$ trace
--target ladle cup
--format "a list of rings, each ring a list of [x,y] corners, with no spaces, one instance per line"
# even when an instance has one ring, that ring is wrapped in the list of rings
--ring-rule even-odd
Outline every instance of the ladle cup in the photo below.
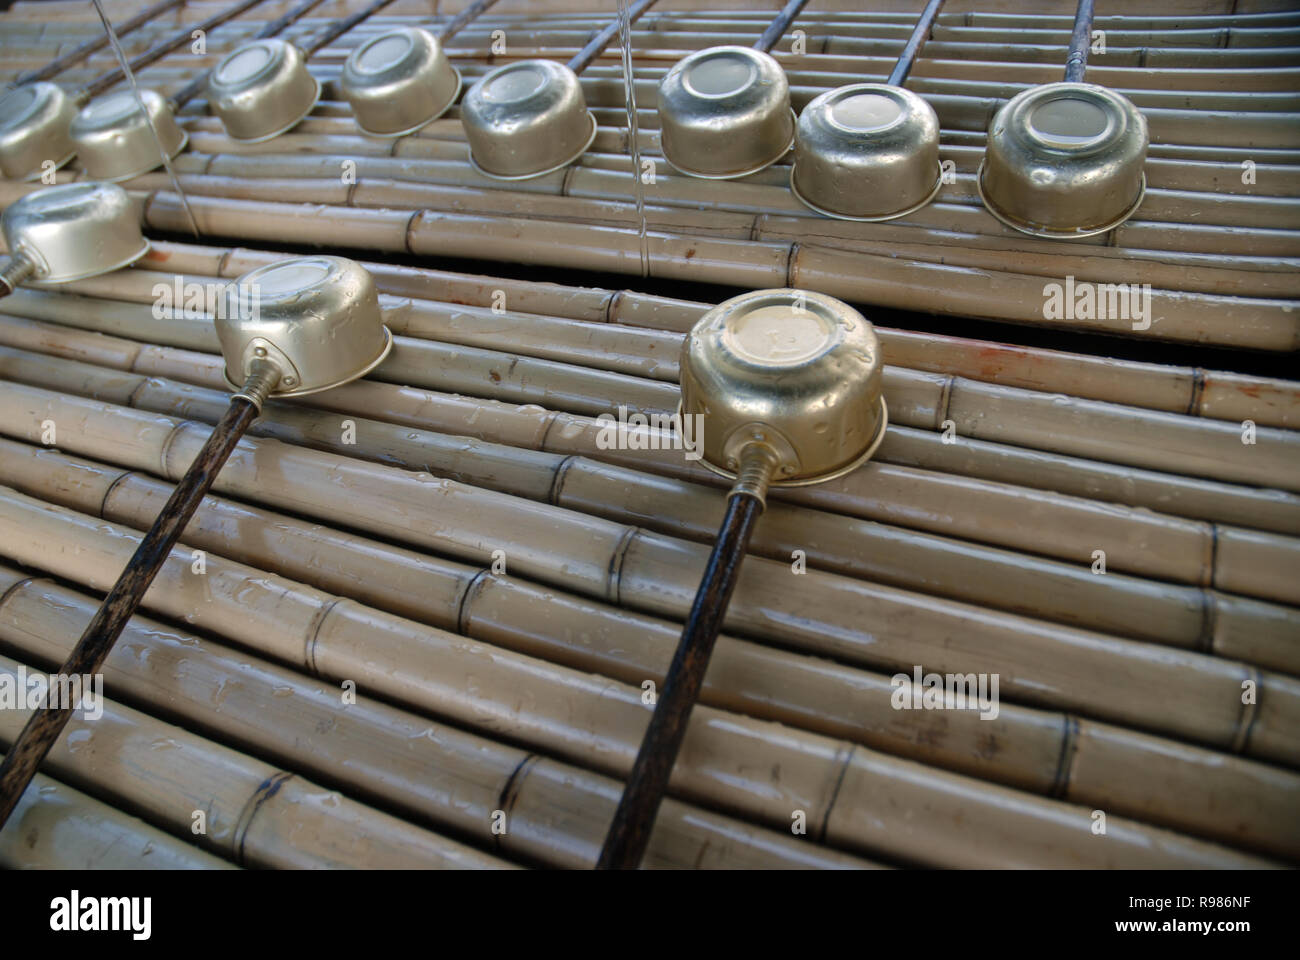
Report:
[[[376,289],[368,273],[359,264],[339,257],[294,258],[257,269],[229,285],[216,324],[229,379],[239,385],[227,410],[173,492],[60,670],[62,676],[79,676],[97,673],[218,473],[268,397],[300,395],[329,388],[364,375],[384,359],[391,347],[392,336],[383,324]],[[34,712],[0,765],[0,829],[5,823],[40,764],[70,719],[73,707],[45,705]]]
[[[798,117],[790,185],[792,193],[808,208],[836,220],[881,221],[902,217],[930,203],[942,186],[942,169],[939,157],[940,124],[934,110],[923,98],[903,86],[944,0],[929,0],[886,83],[851,84],[824,93],[810,101]]]
[[[470,162],[482,175],[501,180],[531,179],[562,168],[577,160],[595,140],[597,122],[587,107],[577,75],[605,50],[623,22],[622,16],[606,25],[566,64],[534,59],[508,64],[486,74],[466,93],[461,110],[462,123],[470,146]],[[657,0],[638,0],[628,9],[627,22],[635,22]]]
[[[0,221],[10,257],[0,269],[0,297],[10,294],[24,279],[40,284],[64,283],[108,273],[135,262],[147,253],[149,244],[142,235],[139,214],[126,192],[116,185],[104,183],[70,183],[47,187],[29,194],[7,207]]]
[[[765,169],[785,155],[794,144],[796,120],[790,102],[788,79],[779,63],[769,53],[808,0],[790,0],[752,47],[718,46],[695,52],[674,65],[659,83],[658,96],[662,154],[669,165],[685,175],[711,179],[733,179]]]
[[[987,210],[1002,223],[1025,234],[1056,239],[1073,239],[1107,232],[1130,218],[1142,203],[1145,191],[1144,167],[1148,143],[1147,121],[1133,103],[1119,93],[1084,81],[1093,14],[1093,0],[1081,0],[1078,6],[1064,82],[1043,85],[1020,92],[999,109],[990,123],[987,146],[977,177],[978,191]]]
[[[125,77],[123,69],[119,67],[105,72],[74,94],[69,94],[56,84],[39,81],[20,86],[0,97],[0,173],[11,179],[36,179],[52,166],[56,169],[70,161],[78,150],[72,136],[71,127],[79,109]],[[209,31],[252,8],[262,0],[240,0],[235,4],[197,24],[190,25],[131,60],[126,66],[132,72],[145,67],[192,40],[192,31]]]

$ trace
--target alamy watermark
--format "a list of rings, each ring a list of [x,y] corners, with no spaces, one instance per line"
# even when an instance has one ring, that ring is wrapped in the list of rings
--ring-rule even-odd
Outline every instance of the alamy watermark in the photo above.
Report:
[[[19,665],[15,674],[0,673],[0,709],[21,709],[34,710],[47,707],[54,709],[82,709],[86,719],[94,721],[103,716],[103,674],[78,675],[29,673],[24,665]]]
[[[1100,284],[1088,282],[1076,282],[1074,276],[1067,276],[1064,283],[1050,282],[1043,286],[1043,319],[1048,320],[1124,320],[1131,321],[1133,330],[1142,331],[1151,327],[1151,285],[1134,283],[1124,284]]]
[[[260,320],[260,301],[258,284],[246,282],[203,283],[185,280],[177,274],[171,284],[159,282],[150,289],[153,299],[152,316],[159,320],[178,317],[186,319],[236,319],[244,321]]]
[[[656,414],[629,413],[626,405],[619,405],[617,417],[608,413],[599,414],[596,419],[601,426],[596,438],[597,448],[603,450],[647,450],[674,449],[683,450],[686,460],[701,460],[704,431],[704,416],[700,414],[688,415],[684,419],[680,413]]]
[[[982,720],[996,719],[999,713],[999,674],[953,674],[923,673],[921,665],[916,665],[912,675],[897,673],[891,679],[891,706],[896,710],[912,709],[935,710],[978,710]]]

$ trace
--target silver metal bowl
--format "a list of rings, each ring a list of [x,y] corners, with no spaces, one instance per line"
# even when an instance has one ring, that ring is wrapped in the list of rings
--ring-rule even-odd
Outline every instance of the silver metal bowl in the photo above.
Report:
[[[298,396],[326,390],[365,375],[385,359],[392,347],[392,335],[383,323],[376,288],[367,270],[352,260],[328,255],[287,259],[255,269],[228,285],[215,324],[225,362],[225,380],[236,391],[245,383],[257,361],[268,360],[280,369],[280,380],[270,396]]]
[[[702,178],[729,179],[753,173],[776,162],[789,151],[795,137],[795,118],[791,108],[788,83],[783,69],[772,56],[746,47],[722,46],[695,52],[674,65],[659,83],[658,96],[662,148],[666,161],[681,173]]]
[[[461,118],[471,150],[471,162],[482,174],[502,180],[528,179],[565,167],[582,155],[596,137],[596,120],[587,108],[577,76],[566,66],[549,60],[527,60],[503,66],[485,75],[467,93],[461,105]]]
[[[8,207],[0,221],[13,260],[24,259],[32,265],[30,280],[38,284],[63,283],[107,273],[133,263],[149,251],[149,244],[142,235],[138,210],[122,187],[106,183],[69,183],[45,188],[29,194]]]
[[[302,52],[293,45],[277,39],[263,39],[244,44],[223,58],[211,72],[208,82],[208,106],[221,120],[230,138],[250,142],[258,142],[272,138],[292,128],[311,112],[320,95],[320,84],[307,70]]]
[[[32,180],[39,178],[44,170],[59,168],[71,160],[76,150],[71,137],[70,128],[77,109],[75,101],[56,84],[45,82],[38,82],[16,88],[0,96],[0,174],[9,179]],[[44,167],[46,160],[54,165],[50,168]]]
[[[857,311],[830,296],[795,289],[768,289],[744,294],[721,303],[702,316],[684,341],[681,358],[682,413],[703,416],[702,462],[719,474],[734,480],[746,445],[762,442],[776,455],[772,486],[797,486],[821,482],[849,472],[872,455],[883,438],[888,416],[882,394],[882,365],[878,341],[871,324]]]
[[[811,100],[798,117],[794,165],[791,174],[791,191],[809,208],[828,216],[847,220],[878,221],[901,217],[928,204],[940,189],[942,168],[939,158],[939,122],[933,109],[921,96],[903,88],[885,84],[865,83],[836,88]]]
[[[404,27],[380,34],[357,47],[348,57],[342,70],[340,84],[342,97],[352,105],[357,124],[365,134],[381,137],[397,137],[414,132],[441,115],[453,104],[461,89],[461,75],[451,66],[433,33],[423,29]]]
[[[1146,119],[1128,99],[1107,88],[1085,83],[1052,83],[1021,92],[1001,107],[990,124],[987,149],[979,170],[978,185],[981,198],[993,216],[1016,230],[1038,236],[1067,239],[1107,232],[1129,218],[1141,204],[1145,189],[1144,167],[1148,141]]]
[[[153,90],[141,89],[139,94],[146,110],[142,110],[131,90],[118,91],[97,99],[83,107],[72,122],[71,133],[82,165],[90,176],[98,180],[113,181],[127,179],[147,172],[161,165],[160,142],[169,160],[179,154],[187,144],[187,134],[178,125],[167,99]],[[158,135],[157,141],[150,127],[150,118]]]

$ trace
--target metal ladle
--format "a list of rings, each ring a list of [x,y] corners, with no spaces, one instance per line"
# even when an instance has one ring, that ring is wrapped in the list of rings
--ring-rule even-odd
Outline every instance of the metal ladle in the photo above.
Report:
[[[819,95],[808,103],[797,119],[794,163],[790,179],[791,192],[807,207],[830,218],[861,221],[883,221],[905,216],[933,201],[942,184],[942,167],[939,157],[940,122],[928,101],[903,86],[942,6],[944,0],[929,0],[885,84],[865,83],[846,85]]]
[[[149,244],[142,234],[139,215],[126,192],[116,185],[99,183],[71,183],[47,187],[29,194],[9,206],[0,218],[0,223],[9,251],[9,260],[0,267],[0,297],[9,295],[24,279],[43,284],[63,283],[111,272],[134,262],[149,252]]]
[[[795,118],[790,102],[788,81],[783,69],[769,53],[808,0],[790,0],[751,48],[736,46],[713,47],[691,54],[673,66],[659,83],[658,94],[662,151],[668,164],[685,175],[711,179],[732,179],[752,174],[773,164],[788,152],[795,140]]]
[[[320,36],[301,48],[277,39],[259,38],[234,50],[212,69],[207,78],[209,108],[222,122],[228,137],[250,143],[269,140],[293,128],[311,112],[319,97],[320,83],[307,71],[306,62],[319,51],[372,15],[390,4],[394,0],[376,0],[357,13],[337,21]],[[450,36],[491,6],[496,0],[479,0],[453,21],[443,36]]]
[[[376,289],[370,275],[357,263],[341,258],[320,256],[285,260],[252,271],[225,288],[224,310],[219,310],[216,323],[229,382],[240,384],[227,410],[173,492],[60,670],[65,676],[97,673],[218,473],[268,397],[298,396],[331,388],[363,376],[381,362],[391,349],[392,337],[382,321]],[[72,705],[47,705],[34,712],[0,765],[0,829],[72,715]]]
[[[577,75],[593,62],[609,44],[624,21],[621,17],[604,26],[566,65],[547,60],[527,60],[505,65],[484,75],[466,94],[461,107],[462,122],[470,148],[470,162],[482,175],[501,180],[521,180],[537,177],[566,166],[578,159],[596,139],[597,122],[587,107]],[[629,24],[636,21],[657,0],[638,0],[629,8],[626,19]]]
[[[419,27],[401,27],[382,33],[359,45],[346,59],[339,81],[340,95],[351,105],[358,128],[369,137],[394,138],[413,133],[444,114],[459,96],[462,86],[461,75],[446,58],[444,47],[448,40],[494,4],[497,0],[478,0],[453,20],[437,35]]]
[[[1116,91],[1084,82],[1093,16],[1094,0],[1079,0],[1063,82],[1041,85],[1021,92],[1000,107],[990,123],[986,150],[977,175],[978,194],[989,212],[1007,226],[1030,235],[1058,239],[1073,239],[1107,232],[1132,217],[1144,199],[1148,133],[1145,119],[1133,103]]]
[[[117,67],[100,75],[74,94],[69,94],[56,84],[45,81],[33,82],[10,91],[0,98],[0,173],[9,178],[30,180],[41,176],[45,161],[51,161],[56,169],[68,163],[77,153],[71,134],[71,125],[79,109],[94,97],[107,90],[125,76],[124,69]],[[189,26],[131,60],[127,66],[131,72],[144,68],[192,40],[192,31],[207,32],[254,7],[263,0],[240,0],[233,6],[214,15],[197,25]]]
[[[85,171],[96,179],[112,181],[129,179],[143,174],[176,157],[187,146],[188,136],[175,119],[176,114],[202,90],[209,70],[169,99],[150,89],[135,90],[121,90],[93,100],[81,109],[71,124],[72,139]],[[320,4],[323,0],[307,0],[287,14],[269,23],[255,36],[259,39],[276,35]]]
[[[655,708],[599,858],[597,869],[632,869],[640,865],[741,566],[753,526],[764,508],[767,488],[810,485],[842,476],[868,460],[879,446],[887,425],[879,345],[872,325],[853,308],[827,295],[777,288],[746,294],[721,303],[700,318],[683,344],[681,360],[682,430],[691,416],[702,417],[702,435],[695,433],[705,466],[735,482],[728,495],[726,512]]]

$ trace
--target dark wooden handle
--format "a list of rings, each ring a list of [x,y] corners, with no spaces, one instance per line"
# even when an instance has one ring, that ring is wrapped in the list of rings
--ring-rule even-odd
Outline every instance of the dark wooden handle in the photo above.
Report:
[[[599,857],[596,869],[636,869],[642,859],[694,706],[698,698],[715,642],[736,582],[754,524],[763,511],[763,502],[749,494],[734,494],[729,499],[728,508],[650,722]]]
[[[1094,15],[1094,0],[1079,0],[1070,43],[1064,78],[1066,82],[1083,82],[1085,77]]]
[[[254,40],[274,37],[324,1],[322,0],[308,0],[279,18],[269,23],[255,35]],[[178,110],[204,90],[212,70],[208,69],[197,76],[172,98],[173,105]]]
[[[928,38],[944,0],[929,0],[887,81],[891,86],[903,86],[923,45]]]
[[[498,0],[478,0],[468,7],[447,25],[438,36],[440,42],[446,41],[456,34],[480,15],[495,4]]]
[[[383,8],[391,4],[395,0],[376,0],[357,13],[337,21],[333,24],[319,37],[306,46],[304,51],[307,56],[311,56]]]
[[[134,553],[59,672],[68,676],[92,674],[98,671],[226,460],[258,413],[258,407],[245,398],[235,398]],[[73,708],[67,705],[41,707],[30,718],[0,765],[0,830],[4,826],[38,768],[70,719]]]
[[[766,53],[771,51],[809,0],[790,0],[772,22],[768,26],[754,45],[753,49]]]
[[[578,53],[569,60],[567,65],[575,74],[580,73],[604,51],[621,27],[622,17],[620,16],[597,32]],[[627,20],[629,24],[636,22],[657,0],[638,0],[630,7]]]
[[[187,26],[175,35],[141,54],[128,63],[133,73],[151,64],[192,40],[192,30],[208,31],[256,6],[261,0],[240,0],[242,1],[196,25]],[[88,100],[110,88],[125,76],[119,66],[94,79],[78,95]]]
[[[79,62],[108,44],[108,36],[104,35],[85,42],[41,68],[22,74],[16,78],[14,85],[18,86],[50,79],[68,67]],[[137,14],[124,23],[115,31],[119,37],[124,36],[183,2],[186,0],[162,0]]]

